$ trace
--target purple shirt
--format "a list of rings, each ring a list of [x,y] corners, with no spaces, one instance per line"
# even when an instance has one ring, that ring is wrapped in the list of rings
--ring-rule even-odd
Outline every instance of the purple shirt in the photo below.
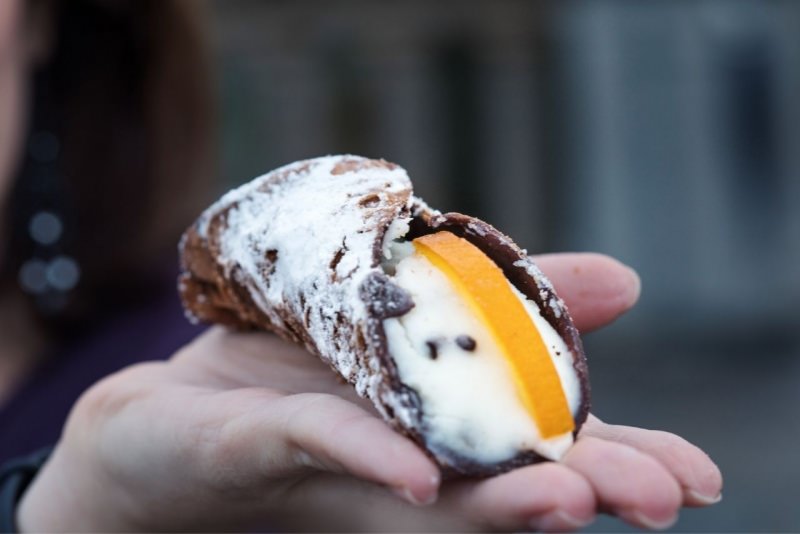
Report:
[[[101,378],[133,363],[167,358],[202,331],[204,327],[192,326],[185,318],[177,296],[173,293],[132,310],[126,311],[104,321],[90,333],[69,343],[42,364],[0,409],[0,465],[12,458],[55,443],[58,439],[69,411],[81,393]]]

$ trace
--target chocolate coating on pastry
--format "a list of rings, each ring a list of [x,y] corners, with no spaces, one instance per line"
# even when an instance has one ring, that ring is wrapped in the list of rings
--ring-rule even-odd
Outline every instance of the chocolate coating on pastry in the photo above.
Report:
[[[404,171],[392,163],[353,156],[335,156],[293,163],[269,173],[229,193],[205,211],[185,233],[180,245],[182,268],[178,289],[190,320],[225,324],[234,328],[269,330],[292,342],[301,344],[328,364],[361,394],[372,399],[379,412],[396,428],[414,437],[419,426],[419,401],[416,393],[401,383],[380,331],[381,319],[406,312],[413,304],[409,295],[391,282],[379,266],[383,236],[392,221],[408,217],[412,186]]]
[[[298,162],[273,171],[229,193],[205,211],[185,233],[180,245],[182,268],[178,287],[188,316],[194,320],[224,324],[235,328],[268,330],[307,348],[374,403],[376,408],[392,426],[419,444],[446,472],[485,477],[543,459],[531,451],[521,451],[514,457],[501,463],[481,464],[451,453],[433,453],[427,445],[422,403],[417,392],[403,383],[389,351],[382,320],[406,314],[414,305],[411,295],[391,281],[381,267],[385,235],[395,221],[413,218],[407,239],[445,229],[470,241],[496,262],[514,286],[541,308],[543,315],[570,347],[581,386],[581,405],[576,418],[576,432],[585,419],[589,408],[588,373],[580,339],[565,307],[536,266],[509,238],[481,220],[459,214],[439,214],[412,195],[411,184],[402,168],[388,162],[352,156],[335,156]]]
[[[458,213],[441,214],[429,208],[414,196],[411,211],[414,215],[406,239],[411,240],[417,237],[443,230],[449,231],[475,245],[498,265],[510,282],[528,298],[536,303],[545,319],[551,324],[573,354],[573,365],[579,380],[581,392],[581,405],[575,417],[575,436],[587,418],[590,408],[590,390],[587,364],[580,337],[562,300],[556,295],[552,285],[531,259],[507,236],[484,221]],[[499,463],[483,464],[450,451],[444,456],[440,454],[432,456],[446,473],[473,476],[493,476],[521,466],[547,460],[533,451],[525,450],[508,460]],[[405,433],[431,453],[426,443],[421,402],[414,391],[393,376],[386,381],[402,386],[409,394],[419,427]],[[370,322],[373,339],[380,344],[379,354],[382,362],[396,374],[396,367],[390,356],[382,321]],[[374,261],[380,262],[379,254]]]
[[[556,294],[552,285],[533,261],[507,236],[486,222],[460,213],[432,214],[426,210],[419,210],[419,216],[412,221],[409,239],[437,231],[446,230],[465,239],[477,247],[500,267],[506,277],[520,292],[538,305],[544,317],[564,340],[574,356],[574,368],[579,378],[581,389],[581,407],[575,418],[576,427],[575,436],[588,416],[590,408],[590,385],[588,377],[588,366],[579,333],[564,303]]]
[[[537,304],[547,322],[551,324],[573,354],[573,366],[579,379],[581,394],[581,403],[575,418],[575,436],[587,418],[590,408],[590,389],[587,364],[580,336],[562,300],[556,295],[551,283],[528,256],[508,237],[484,221],[458,213],[441,214],[432,210],[416,198],[412,208],[413,218],[406,238],[410,240],[423,235],[445,230],[465,239],[476,246],[499,266],[509,281],[524,295]],[[438,456],[433,457],[447,473],[471,476],[492,476],[526,465],[547,460],[533,451],[523,450],[512,458],[503,462],[488,464],[480,463],[451,451],[444,457]],[[375,333],[375,339],[380,341],[383,346],[381,353],[387,353],[385,334],[380,326]],[[427,449],[424,431],[410,436]]]

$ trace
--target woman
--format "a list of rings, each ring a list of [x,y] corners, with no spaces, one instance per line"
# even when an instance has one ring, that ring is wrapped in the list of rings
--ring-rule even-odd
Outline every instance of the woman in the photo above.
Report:
[[[129,363],[158,355],[147,353],[157,349],[164,358],[197,333],[185,327],[174,296],[175,244],[184,225],[208,200],[211,171],[209,87],[195,14],[187,2],[61,2],[38,0],[29,2],[3,2],[1,58],[0,207],[0,316],[4,318],[0,381],[0,434],[13,433],[15,440],[0,440],[0,461],[55,441],[71,403],[95,380]],[[132,336],[129,328],[134,320],[149,334]],[[103,339],[86,331],[103,331]],[[50,409],[43,410],[42,399],[47,399]],[[155,330],[166,321],[170,327]]]
[[[91,386],[73,406],[56,446],[34,478],[36,462],[18,462],[12,501],[19,530],[186,530],[252,528],[267,524],[289,529],[404,530],[574,529],[591,522],[599,509],[613,513],[634,525],[660,529],[673,522],[681,505],[700,506],[718,501],[722,478],[703,452],[674,435],[588,421],[578,441],[562,462],[533,465],[491,479],[442,481],[435,465],[411,442],[389,429],[366,404],[314,357],[269,335],[232,333],[215,327],[164,361],[132,365]],[[146,337],[168,340],[162,343],[142,343],[123,357],[124,363],[168,357],[170,345],[193,333],[159,315],[165,305],[130,297],[156,292],[160,245],[174,244],[176,229],[192,218],[172,208],[192,189],[184,180],[202,180],[207,149],[204,135],[202,73],[189,2],[119,1],[24,2],[13,0],[0,3],[0,200],[4,200],[3,262],[7,272],[0,294],[0,317],[4,318],[1,351],[0,392],[6,415],[26,390],[19,384],[46,381],[40,370],[67,354],[71,358],[55,372],[60,380],[90,352],[110,357]],[[620,263],[595,255],[555,255],[536,258],[568,303],[579,327],[586,331],[607,324],[633,305],[638,296],[638,277]],[[34,161],[24,165],[25,97],[34,83],[37,87],[32,123]],[[19,217],[20,197],[45,190],[67,206],[43,205]],[[51,164],[56,151],[63,181],[50,181],[29,167]],[[4,442],[17,442],[27,431],[19,426],[4,432]],[[123,305],[137,312],[109,321],[105,316]],[[100,191],[94,202],[84,203],[87,193]],[[23,314],[32,302],[36,313]]]

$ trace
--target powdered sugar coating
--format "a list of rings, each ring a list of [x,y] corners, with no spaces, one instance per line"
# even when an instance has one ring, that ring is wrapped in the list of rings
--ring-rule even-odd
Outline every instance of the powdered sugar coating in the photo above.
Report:
[[[430,452],[444,469],[472,475],[494,474],[542,459],[531,450],[522,450],[509,461],[485,464],[466,457],[436,454],[428,445],[418,393],[399,379],[396,363],[388,351],[382,320],[406,313],[414,304],[409,294],[391,281],[391,272],[382,270],[381,260],[390,253],[390,243],[408,230],[408,239],[442,228],[471,239],[502,267],[511,282],[536,303],[575,356],[574,367],[581,385],[581,406],[575,421],[578,428],[587,415],[589,393],[585,360],[577,333],[561,301],[554,295],[551,284],[512,240],[482,221],[456,213],[442,214],[412,195],[411,184],[404,170],[394,164],[355,156],[331,156],[294,163],[271,172],[225,195],[205,212],[186,232],[181,242],[182,271],[178,285],[186,309],[192,319],[225,324],[236,328],[269,330],[302,345],[328,363],[361,394],[369,397],[386,420]]]
[[[556,318],[559,318],[566,313],[564,301],[556,296],[552,283],[532,260],[526,258],[518,260],[512,264],[513,266],[524,269],[528,275],[532,277],[541,289],[539,293],[541,300],[545,302],[553,311]]]
[[[350,155],[325,157],[294,163],[271,172],[228,193],[204,213],[197,224],[198,234],[219,243],[219,260],[225,277],[233,277],[249,290],[249,296],[276,329],[293,328],[286,316],[305,317],[303,342],[355,386],[360,395],[373,396],[380,381],[378,361],[357,362],[353,348],[358,331],[344,325],[336,318],[346,318],[348,325],[362,325],[368,320],[367,308],[359,295],[359,287],[371,273],[381,272],[375,253],[375,243],[380,243],[388,225],[410,207],[411,184],[405,170],[392,164],[375,165],[373,160]],[[223,217],[222,231],[216,236],[209,236],[209,221]]]

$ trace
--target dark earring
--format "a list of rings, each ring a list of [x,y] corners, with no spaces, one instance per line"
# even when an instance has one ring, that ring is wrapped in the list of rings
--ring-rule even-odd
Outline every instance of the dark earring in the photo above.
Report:
[[[36,92],[32,130],[28,140],[23,173],[14,202],[17,249],[22,253],[18,276],[20,287],[32,297],[39,312],[51,317],[62,312],[69,302],[70,292],[80,283],[81,271],[78,262],[68,252],[71,238],[70,231],[69,194],[65,185],[59,164],[61,144],[54,128],[43,127],[49,102],[42,98],[46,89],[39,83]]]

